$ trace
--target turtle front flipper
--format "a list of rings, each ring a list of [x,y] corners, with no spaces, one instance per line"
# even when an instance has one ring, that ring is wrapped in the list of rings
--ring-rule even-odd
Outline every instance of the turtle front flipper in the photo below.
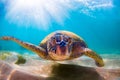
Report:
[[[47,55],[45,49],[42,48],[42,47],[34,45],[30,43],[26,42],[24,42],[13,37],[5,36],[1,38],[0,39],[3,40],[11,40],[17,43],[23,47],[36,53],[42,58],[46,58]]]
[[[93,51],[87,48],[84,49],[84,54],[89,57],[93,58],[95,61],[97,66],[101,67],[104,66],[104,63],[102,58],[97,54]]]

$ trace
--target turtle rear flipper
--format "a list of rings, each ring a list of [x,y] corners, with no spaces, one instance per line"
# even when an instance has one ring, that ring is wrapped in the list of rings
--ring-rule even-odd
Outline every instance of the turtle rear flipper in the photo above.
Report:
[[[0,39],[5,40],[11,40],[17,43],[23,47],[36,53],[42,58],[45,58],[47,54],[46,53],[45,49],[39,46],[37,46],[27,42],[24,42],[13,37],[5,36],[1,38]]]
[[[102,58],[94,52],[91,50],[87,48],[86,49],[85,47],[84,52],[85,55],[94,59],[97,66],[101,67],[104,66],[104,63]]]

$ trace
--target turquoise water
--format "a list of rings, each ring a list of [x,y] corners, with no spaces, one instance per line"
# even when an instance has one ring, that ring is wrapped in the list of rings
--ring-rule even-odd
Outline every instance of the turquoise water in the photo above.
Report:
[[[0,37],[7,35],[8,36],[13,36],[21,40],[30,42],[31,43],[38,45],[43,38],[46,36],[50,33],[57,30],[64,30],[71,31],[77,34],[83,38],[90,48],[97,52],[99,54],[120,54],[120,1],[118,0],[78,0],[68,1],[70,0],[60,1],[52,0],[51,2],[47,4],[47,0],[43,1],[42,0],[35,3],[31,2],[32,0],[24,2],[20,2],[20,0],[11,2],[11,0],[0,0]],[[0,50],[3,51],[26,51],[26,49],[22,48],[22,47],[15,43],[10,41],[6,42],[7,41],[0,41]]]

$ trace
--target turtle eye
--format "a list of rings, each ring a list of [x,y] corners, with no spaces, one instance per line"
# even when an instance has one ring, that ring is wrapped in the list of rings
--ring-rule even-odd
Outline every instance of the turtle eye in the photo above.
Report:
[[[72,39],[70,37],[66,36],[64,36],[63,40],[66,42],[68,42]]]
[[[49,51],[56,52],[56,47],[51,47],[50,49],[49,47]]]
[[[52,48],[50,49],[52,50],[56,50],[56,48],[54,47]]]
[[[54,45],[56,42],[55,37],[52,37],[51,40],[52,45]]]
[[[68,42],[68,39],[66,38],[62,39],[66,42]]]

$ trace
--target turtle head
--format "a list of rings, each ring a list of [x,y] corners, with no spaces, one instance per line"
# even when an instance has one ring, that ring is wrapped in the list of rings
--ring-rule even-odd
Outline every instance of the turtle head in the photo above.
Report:
[[[72,48],[72,38],[69,37],[69,36],[59,33],[57,33],[53,35],[48,42],[47,46],[48,52],[48,53],[53,60],[65,60],[69,58],[71,54]]]

